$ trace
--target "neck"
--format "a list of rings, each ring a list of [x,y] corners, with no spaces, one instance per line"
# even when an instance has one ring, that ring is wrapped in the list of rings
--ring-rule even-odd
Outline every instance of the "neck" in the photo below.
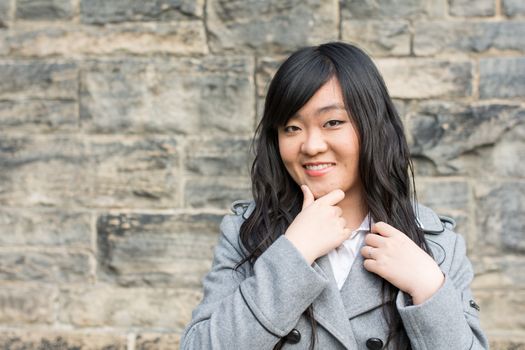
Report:
[[[366,203],[364,199],[364,191],[360,188],[354,191],[350,191],[345,194],[345,198],[340,202],[336,205],[341,208],[343,212],[342,216],[346,221],[346,227],[351,229],[352,231],[358,228],[363,221],[365,217],[369,212]]]

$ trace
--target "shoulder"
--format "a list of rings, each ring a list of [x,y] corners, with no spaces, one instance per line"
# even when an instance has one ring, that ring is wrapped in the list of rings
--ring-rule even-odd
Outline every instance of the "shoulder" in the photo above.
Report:
[[[220,225],[222,239],[226,241],[222,244],[227,243],[233,249],[237,250],[239,254],[244,255],[246,252],[240,240],[240,231],[242,224],[249,216],[255,207],[255,203],[251,200],[238,200],[233,202],[230,209],[232,213],[228,215],[225,215]]]
[[[439,215],[429,208],[423,205],[418,204],[415,209],[419,227],[424,231],[427,243],[432,252],[434,258],[439,265],[447,265],[454,257],[454,255],[458,253],[465,254],[465,243],[463,237],[454,231],[455,225],[455,221],[450,217]]]

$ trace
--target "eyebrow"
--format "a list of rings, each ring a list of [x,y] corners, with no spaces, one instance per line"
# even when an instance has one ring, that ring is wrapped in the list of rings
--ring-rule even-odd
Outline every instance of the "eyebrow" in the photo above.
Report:
[[[317,109],[314,113],[315,116],[334,110],[341,110],[345,112],[346,112],[346,110],[345,106],[341,104],[336,103],[334,104],[333,104],[321,107]],[[301,119],[302,119],[302,116],[297,113],[290,119],[294,118]]]

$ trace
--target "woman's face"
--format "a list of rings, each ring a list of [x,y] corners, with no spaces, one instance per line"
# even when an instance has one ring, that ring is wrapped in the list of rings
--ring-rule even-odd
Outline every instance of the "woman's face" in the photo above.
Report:
[[[359,143],[358,136],[344,105],[342,92],[337,78],[332,78],[319,89],[312,97],[288,122],[284,127],[279,128],[278,136],[280,155],[288,172],[298,185],[307,184],[316,199],[336,189],[341,189],[346,193],[346,197],[361,194],[361,183],[358,170],[359,160]]]

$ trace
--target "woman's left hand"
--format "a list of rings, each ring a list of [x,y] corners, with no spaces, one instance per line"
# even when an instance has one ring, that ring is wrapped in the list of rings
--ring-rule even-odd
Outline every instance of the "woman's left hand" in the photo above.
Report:
[[[444,276],[438,265],[429,255],[407,236],[402,232],[383,222],[378,222],[372,226],[372,233],[368,233],[365,238],[365,245],[361,248],[361,253],[365,259],[364,266],[367,270],[376,274],[382,277],[401,290],[407,293],[411,296],[414,305],[421,304],[432,296],[442,285],[444,280]]]

